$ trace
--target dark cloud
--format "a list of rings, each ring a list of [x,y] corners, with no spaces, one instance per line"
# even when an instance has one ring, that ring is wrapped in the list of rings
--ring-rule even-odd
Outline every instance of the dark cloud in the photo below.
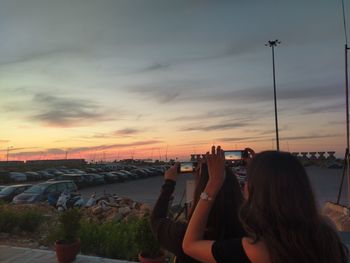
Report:
[[[246,137],[231,137],[217,138],[216,141],[225,142],[233,142],[248,141],[252,141],[253,139],[253,141],[257,139],[261,138],[261,136],[248,136]]]
[[[206,126],[187,127],[185,127],[179,130],[182,131],[186,132],[190,131],[214,131],[232,129],[244,127],[249,125],[249,124],[244,122],[238,123],[238,122],[236,123],[221,124]]]
[[[303,114],[309,114],[326,113],[341,112],[345,110],[345,106],[338,102],[335,102],[337,103],[327,105],[323,105],[311,106],[303,108],[302,111]]]
[[[168,83],[164,86],[151,85],[149,86],[142,86],[133,88],[129,88],[128,91],[139,94],[144,97],[154,99],[158,101],[159,103],[163,104],[171,102],[176,101],[179,97],[185,90],[185,88],[173,87],[167,87]]]
[[[119,136],[127,137],[131,137],[134,135],[141,133],[141,132],[145,130],[142,130],[134,128],[126,128],[106,133],[95,133],[94,135],[90,136],[83,137],[83,138],[90,139],[96,139],[111,138]]]
[[[68,154],[72,154],[76,153],[94,151],[100,151],[114,149],[123,149],[133,147],[144,146],[162,143],[164,141],[158,140],[149,140],[147,141],[138,141],[130,143],[113,144],[109,145],[102,145],[87,147],[77,147],[66,149],[51,148],[46,150],[40,151],[29,151],[13,153],[12,152],[11,156],[26,157],[42,155],[55,155],[64,154],[68,151]]]
[[[84,151],[88,151],[105,150],[117,148],[125,148],[132,147],[149,145],[161,143],[163,141],[159,140],[148,140],[146,141],[138,141],[130,143],[113,144],[109,145],[103,145],[88,147],[83,147],[73,148],[68,151],[72,152],[70,151],[77,152]]]
[[[133,128],[126,128],[124,129],[118,130],[112,133],[115,135],[121,135],[128,136],[137,134],[141,132],[141,130]]]
[[[296,140],[315,139],[319,139],[326,138],[337,137],[341,135],[339,134],[311,134],[309,135],[291,136],[289,136],[285,137],[281,136],[281,140]]]
[[[36,94],[33,99],[33,104],[40,109],[40,113],[33,114],[30,118],[35,121],[43,122],[45,125],[57,127],[68,127],[85,125],[98,122],[112,120],[108,116],[106,112],[103,112],[97,104],[90,100],[78,99],[54,96],[46,94]]]
[[[214,102],[241,103],[263,103],[273,101],[273,91],[272,86],[261,86],[246,88],[232,88],[228,91],[223,90],[219,90],[215,88],[208,88],[204,89],[193,83],[180,82],[169,84],[170,83],[156,84],[148,84],[138,87],[130,88],[129,91],[139,94],[144,97],[155,100],[162,104],[169,103],[169,102],[176,103]],[[303,83],[280,83],[277,92],[277,97],[279,104],[282,101],[303,101],[307,100],[316,101],[320,99],[336,99],[340,97],[342,92],[341,88],[342,84],[338,83],[307,84]]]
[[[153,63],[149,65],[134,73],[143,73],[155,71],[160,70],[166,69],[170,67],[171,65],[172,64],[158,63]]]
[[[37,149],[39,147],[16,147],[18,148],[13,147],[9,147],[8,149],[7,148],[0,150],[0,152],[7,152],[7,149],[10,152],[15,152],[20,151],[33,149]]]
[[[70,55],[70,56],[79,54],[84,50],[80,47],[62,47],[62,46],[59,48],[53,49],[49,47],[44,48],[47,50],[38,50],[34,48],[32,49],[24,49],[19,51],[15,56],[11,58],[6,60],[2,59],[2,61],[0,58],[0,68],[6,66],[7,66],[24,63],[35,61],[39,61],[45,59],[50,59]]]
[[[267,135],[269,134],[263,135],[265,133],[261,133],[262,135],[253,136],[239,137],[231,137],[217,138],[216,141],[229,142],[261,142],[266,141],[272,139]],[[280,140],[283,141],[291,141],[304,140],[308,140],[319,139],[337,137],[341,135],[337,134],[320,134],[314,133],[314,134],[295,136],[284,136],[286,137],[280,135]]]

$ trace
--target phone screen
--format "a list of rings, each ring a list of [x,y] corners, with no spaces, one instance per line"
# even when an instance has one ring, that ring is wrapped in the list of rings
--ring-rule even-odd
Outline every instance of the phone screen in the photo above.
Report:
[[[192,162],[181,162],[180,167],[180,173],[192,173],[194,170],[195,164]]]
[[[238,151],[225,151],[225,159],[228,160],[232,161],[237,160],[242,160],[242,151],[240,150]]]

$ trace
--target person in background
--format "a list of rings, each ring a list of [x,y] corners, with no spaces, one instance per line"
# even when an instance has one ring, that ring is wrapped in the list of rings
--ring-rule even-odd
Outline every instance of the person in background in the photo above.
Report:
[[[226,178],[221,189],[218,193],[216,201],[213,203],[213,207],[204,230],[204,238],[222,240],[235,237],[239,238],[244,236],[244,231],[239,221],[238,211],[243,202],[243,198],[238,181],[230,168],[226,168]],[[179,163],[177,163],[166,171],[164,177],[165,181],[162,187],[160,195],[154,207],[151,217],[151,227],[154,234],[162,247],[175,255],[177,262],[198,262],[184,253],[182,247],[182,242],[187,226],[187,222],[183,222],[175,221],[167,217],[169,202],[175,188]],[[204,161],[200,161],[196,170],[195,180],[196,184],[194,194],[193,208],[195,207],[199,200],[206,197],[200,196],[209,178],[207,165]],[[189,216],[191,218],[191,211]]]
[[[207,200],[201,199],[198,203],[188,225],[183,244],[184,252],[199,261],[207,262],[274,263],[344,263],[348,261],[348,249],[340,240],[336,232],[318,212],[310,182],[304,168],[296,158],[289,153],[274,151],[266,151],[258,154],[253,158],[248,166],[247,175],[247,183],[244,190],[245,201],[240,212],[240,218],[246,232],[246,236],[242,238],[232,238],[227,240],[205,239],[205,231],[209,216],[225,179],[224,154],[220,147],[212,148],[211,154],[207,153],[207,159],[209,174],[209,179],[204,190]]]

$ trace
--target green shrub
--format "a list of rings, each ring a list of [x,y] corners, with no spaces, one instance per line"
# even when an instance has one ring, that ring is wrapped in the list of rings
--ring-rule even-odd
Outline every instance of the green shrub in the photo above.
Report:
[[[20,230],[28,232],[34,232],[41,224],[44,220],[44,216],[39,212],[35,210],[30,210],[23,212],[23,214],[19,216],[18,221],[18,226]]]
[[[160,250],[159,245],[154,238],[150,228],[149,222],[147,218],[143,218],[141,219],[134,219],[127,222],[122,221],[120,222],[111,222],[99,224],[97,223],[82,221],[80,232],[81,244],[81,250],[83,253],[118,259],[134,261],[138,261],[138,254],[142,251],[147,251],[149,256],[157,256]]]
[[[148,218],[144,217],[144,218],[139,219],[136,223],[134,231],[134,241],[137,246],[139,253],[143,253],[145,257],[153,258],[157,258],[160,254],[160,245],[156,239],[155,238],[151,230],[150,223]]]
[[[18,225],[19,218],[18,214],[13,211],[13,210],[5,208],[6,207],[1,207],[0,212],[0,232],[11,233],[13,232]]]
[[[79,230],[81,225],[80,222],[82,215],[79,209],[74,208],[64,211],[59,217],[59,227],[61,231],[58,232],[62,235],[60,239],[60,240],[64,240],[68,243],[72,243],[76,241],[78,239],[79,235]]]
[[[0,232],[12,233],[16,230],[24,231],[29,232],[34,232],[41,224],[44,220],[44,216],[34,209],[30,209],[22,211],[16,210],[9,206],[0,206]]]

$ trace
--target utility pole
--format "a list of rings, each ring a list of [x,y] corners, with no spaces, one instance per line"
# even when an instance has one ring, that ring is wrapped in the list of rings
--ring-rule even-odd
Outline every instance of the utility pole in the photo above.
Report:
[[[275,62],[274,53],[274,49],[277,45],[281,43],[278,39],[271,41],[269,41],[264,45],[272,48],[272,55],[273,73],[273,79],[274,97],[274,101],[275,117],[275,121],[276,137],[276,141],[277,151],[281,150],[280,149],[279,146],[279,142],[278,125],[277,106],[276,92],[276,88],[275,71]]]
[[[347,141],[347,146],[345,154],[345,163],[348,181],[348,206],[350,206],[350,169],[349,165],[350,161],[349,154],[349,100],[348,73],[348,52],[350,48],[349,48],[347,44],[345,44],[345,83],[346,103],[346,119]]]
[[[7,146],[7,162],[9,162],[9,153],[11,148],[13,148],[13,146],[9,146],[8,148]]]

